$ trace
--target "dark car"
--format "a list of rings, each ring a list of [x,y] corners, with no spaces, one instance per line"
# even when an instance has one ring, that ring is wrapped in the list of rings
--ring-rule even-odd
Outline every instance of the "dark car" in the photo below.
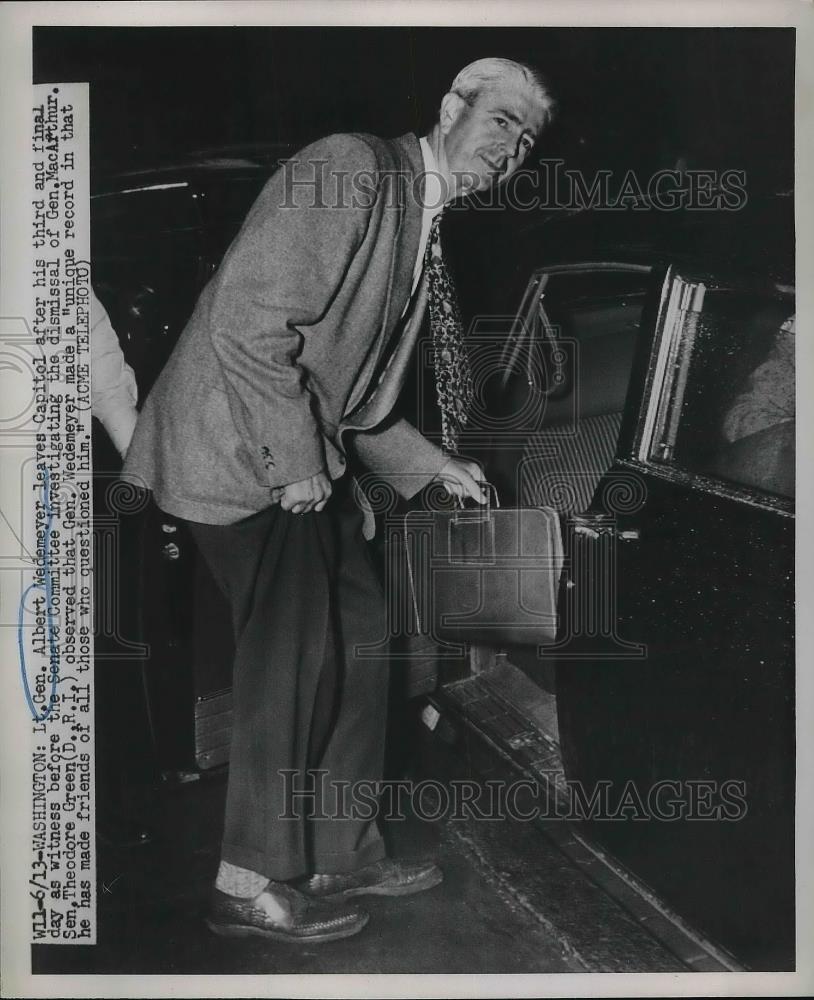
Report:
[[[505,496],[522,505],[555,507],[561,514],[566,551],[558,642],[538,650],[507,650],[509,659],[551,694],[566,780],[587,795],[609,793],[605,811],[586,812],[585,830],[680,916],[753,969],[791,969],[794,965],[794,485],[795,475],[793,218],[791,200],[781,196],[734,214],[626,217],[611,213],[552,219],[513,240],[516,255],[531,271],[491,398],[506,427],[533,424],[521,435],[497,428],[485,450],[488,468]]]
[[[559,744],[566,780],[590,793],[603,782],[633,798],[612,820],[588,814],[579,826],[669,912],[749,968],[789,969],[794,962],[794,661],[793,657],[794,327],[793,228],[790,199],[780,196],[732,213],[587,212],[557,216],[512,232],[504,248],[487,244],[495,264],[487,311],[470,295],[471,343],[500,344],[482,384],[482,419],[470,429],[465,447],[482,459],[504,503],[552,507],[560,513],[566,552],[558,641],[539,650],[477,651],[474,661],[528,725],[506,754],[521,750],[538,723],[553,754]],[[137,374],[142,399],[166,359],[198,296],[283,149],[259,156],[217,156],[143,175],[120,175],[98,183],[92,200],[93,280]],[[144,598],[140,634],[150,645],[145,668],[153,743],[162,773],[192,777],[228,759],[231,649],[226,611],[180,522],[151,510],[140,523],[141,580],[126,579],[132,601]],[[654,817],[648,795],[674,800],[674,817]],[[459,679],[440,688],[440,707],[460,689]],[[515,674],[533,678],[533,691],[516,682]],[[476,724],[471,711],[459,704],[461,719]]]

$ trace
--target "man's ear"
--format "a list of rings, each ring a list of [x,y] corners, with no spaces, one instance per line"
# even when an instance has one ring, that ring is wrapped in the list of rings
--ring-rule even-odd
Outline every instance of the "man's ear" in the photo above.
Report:
[[[439,123],[442,134],[447,135],[455,121],[460,114],[465,104],[464,99],[459,95],[450,91],[443,97],[440,108],[439,119]]]

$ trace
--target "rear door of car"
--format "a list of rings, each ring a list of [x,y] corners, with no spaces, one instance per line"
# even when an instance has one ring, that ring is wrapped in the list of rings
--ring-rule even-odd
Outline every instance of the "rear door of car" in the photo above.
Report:
[[[197,296],[211,272],[206,252],[198,191],[194,182],[187,177],[158,175],[150,178],[122,178],[114,189],[96,191],[91,200],[93,284],[109,314],[127,360],[136,373],[141,402],[159,374],[194,307]]]
[[[590,795],[604,781],[605,806],[590,822],[592,833],[684,917],[756,970],[794,967],[794,659],[793,655],[794,301],[788,289],[703,282],[669,270],[651,334],[641,338],[614,463],[599,484],[590,513],[573,517],[568,534],[568,573],[556,675],[559,724],[567,777]]]
[[[119,458],[98,428],[94,437],[96,580],[114,596],[97,600],[97,606],[116,610],[97,622],[96,657],[117,662],[108,668],[110,698],[127,683],[126,710],[136,716],[132,728],[151,743],[152,756],[162,774],[193,772],[202,759],[205,765],[223,763],[231,683],[231,631],[222,598],[198,557],[185,523],[148,505],[133,497],[130,512],[120,509]],[[203,205],[203,188],[195,172],[126,177],[96,192],[91,203],[93,285],[109,314],[128,363],[134,368],[141,404],[163,368],[220,256],[213,258]],[[214,691],[219,699],[214,704],[208,696]]]

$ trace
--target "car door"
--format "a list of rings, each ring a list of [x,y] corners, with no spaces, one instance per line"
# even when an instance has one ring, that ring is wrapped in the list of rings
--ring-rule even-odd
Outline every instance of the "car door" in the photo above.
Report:
[[[791,969],[794,962],[794,665],[793,653],[794,301],[789,289],[699,281],[669,270],[656,319],[637,356],[614,465],[600,481],[590,513],[572,518],[568,535],[568,578],[564,589],[563,632],[557,663],[557,705],[567,779],[589,796],[601,784],[606,805],[589,819],[592,833],[682,916],[754,969]]]
[[[142,402],[162,369],[195,304],[197,296],[211,272],[208,261],[198,193],[193,182],[184,177],[165,178],[160,173],[153,178],[135,180],[122,177],[114,189],[97,191],[91,198],[93,285],[109,314],[127,360],[135,372]]]

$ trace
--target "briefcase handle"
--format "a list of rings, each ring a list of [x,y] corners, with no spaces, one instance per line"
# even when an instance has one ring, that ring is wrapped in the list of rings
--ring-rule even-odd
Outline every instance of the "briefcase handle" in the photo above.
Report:
[[[491,497],[494,496],[494,509],[500,509],[500,500],[496,487],[487,481],[476,481],[481,488],[486,491],[486,504],[472,507],[466,507],[464,498],[456,497],[458,507],[454,519],[457,523],[460,515],[465,513],[467,517],[461,517],[460,520],[472,521],[491,520]]]

